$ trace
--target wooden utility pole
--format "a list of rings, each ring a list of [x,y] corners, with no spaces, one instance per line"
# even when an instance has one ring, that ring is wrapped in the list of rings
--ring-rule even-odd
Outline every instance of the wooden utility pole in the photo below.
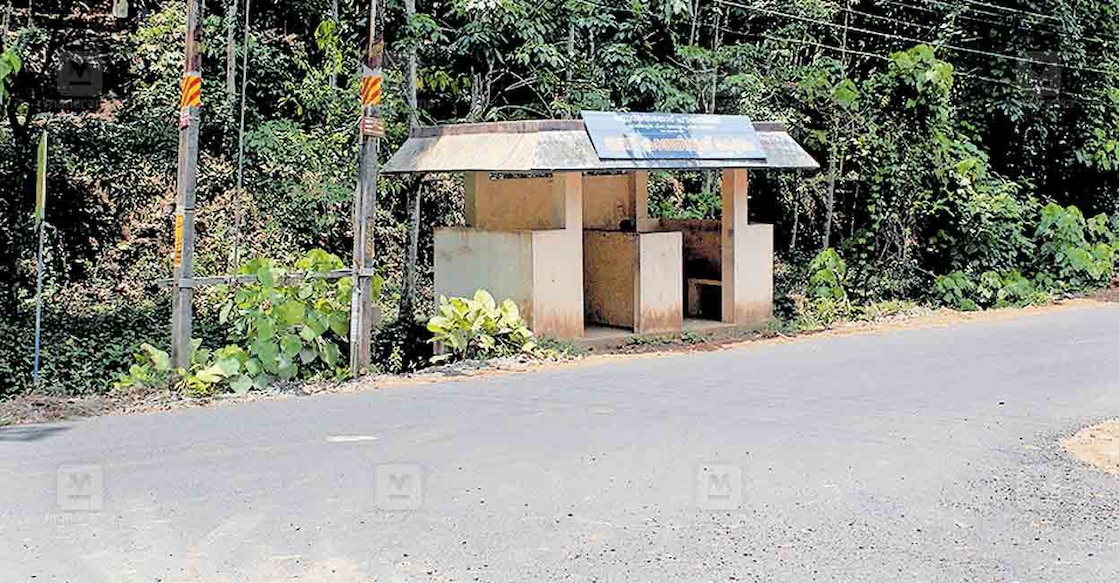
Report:
[[[353,272],[354,282],[351,303],[350,344],[350,366],[355,377],[367,370],[371,361],[371,337],[374,324],[379,317],[373,296],[375,260],[375,219],[377,203],[376,194],[380,138],[384,136],[384,124],[379,112],[383,89],[382,65],[384,44],[376,26],[379,0],[371,0],[369,22],[369,39],[363,62],[360,99],[362,111],[359,127],[359,170],[353,210]]]
[[[410,202],[410,217],[408,246],[405,261],[405,273],[404,292],[401,304],[399,318],[409,322],[414,318],[414,309],[416,294],[416,288],[418,253],[418,242],[421,217],[421,202],[423,182],[422,178],[416,181]],[[407,59],[407,95],[409,110],[409,126],[412,130],[418,127],[417,72],[417,60],[416,39],[409,39]],[[409,23],[415,14],[415,0],[405,0],[405,11],[406,19]]]
[[[839,154],[837,144],[840,126],[839,119],[840,113],[838,104],[831,104],[836,108],[835,117],[830,138],[830,148],[825,229],[823,240],[823,250],[831,246],[831,236],[834,220],[834,210],[836,183],[837,178],[836,173],[837,158]],[[847,68],[847,55],[850,1],[848,0],[845,9],[841,53],[841,58],[843,77],[846,80]]]
[[[236,35],[238,4],[238,0],[231,0],[227,8],[226,17],[227,32],[226,47],[226,105],[231,121],[234,117],[236,93]]]
[[[172,309],[172,362],[174,367],[190,369],[190,345],[192,333],[193,265],[196,189],[201,97],[201,54],[202,30],[199,0],[186,0],[185,68],[181,86],[180,109],[180,129],[173,265],[175,282]]]

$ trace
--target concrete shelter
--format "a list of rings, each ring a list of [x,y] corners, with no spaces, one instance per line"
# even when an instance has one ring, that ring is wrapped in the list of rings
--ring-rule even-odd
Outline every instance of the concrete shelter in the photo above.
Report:
[[[464,174],[466,226],[439,228],[435,234],[435,295],[468,296],[480,288],[517,302],[531,328],[540,335],[569,339],[583,339],[589,325],[622,328],[638,333],[677,332],[685,328],[685,320],[705,320],[743,326],[761,326],[773,315],[773,225],[747,224],[748,171],[766,169],[814,169],[820,166],[786,132],[782,123],[754,122],[765,160],[651,159],[600,160],[581,120],[548,120],[437,126],[417,129],[384,167],[384,173],[460,173]],[[651,219],[648,215],[648,170],[718,169],[722,171],[722,220]]]

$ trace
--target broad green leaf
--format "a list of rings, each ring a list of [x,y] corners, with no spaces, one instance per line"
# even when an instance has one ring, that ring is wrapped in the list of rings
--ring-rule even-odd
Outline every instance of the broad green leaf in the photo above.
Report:
[[[224,377],[229,377],[238,374],[241,368],[241,363],[235,358],[226,358],[218,361],[215,365],[221,372]]]
[[[301,302],[294,300],[290,300],[280,305],[276,311],[281,325],[287,327],[303,321],[305,312],[304,306]]]
[[[329,327],[334,333],[343,338],[347,338],[349,331],[349,319],[348,314],[340,312],[333,312],[329,318]]]
[[[284,380],[290,380],[295,377],[298,371],[297,367],[293,361],[284,356],[281,356],[277,367],[277,373],[280,378]]]
[[[287,334],[281,342],[281,349],[284,356],[288,358],[294,358],[303,348],[303,344],[298,335],[292,334]]]
[[[256,320],[256,324],[257,340],[270,340],[275,334],[275,322],[270,316],[262,316]]]
[[[320,357],[330,366],[336,366],[340,358],[340,352],[337,346],[330,342],[326,342],[319,350]]]
[[[207,384],[215,384],[221,382],[226,376],[218,365],[216,364],[203,369],[196,373],[195,378],[200,382]]]
[[[271,267],[267,266],[263,266],[256,271],[257,278],[260,284],[266,288],[271,288],[275,287],[275,275]]]
[[[269,370],[269,365],[274,363],[279,354],[279,349],[275,343],[269,340],[258,340],[253,346],[253,353],[257,355],[265,369]]]
[[[238,395],[245,395],[253,388],[254,384],[251,377],[244,375],[237,375],[229,380],[230,386],[234,393]]]
[[[261,373],[263,369],[260,362],[257,358],[249,358],[244,364],[245,369],[246,373],[250,376],[255,376]]]
[[[170,356],[167,352],[162,351],[147,343],[140,345],[145,352],[156,370],[160,372],[170,372],[172,366]]]

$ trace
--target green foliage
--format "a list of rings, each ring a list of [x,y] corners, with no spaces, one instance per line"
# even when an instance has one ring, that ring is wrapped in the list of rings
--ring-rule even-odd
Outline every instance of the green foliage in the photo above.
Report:
[[[138,302],[132,305],[91,308],[56,301],[47,301],[44,306],[41,369],[43,394],[62,396],[82,396],[105,394],[110,388],[115,375],[126,370],[133,361],[133,354],[143,342],[150,341],[157,345],[166,341],[169,329],[170,311],[167,305]],[[33,311],[20,309],[0,320],[0,398],[28,392],[32,389],[32,371],[35,321]],[[200,317],[197,326],[200,335],[209,335],[209,322]]]
[[[953,272],[945,275],[938,276],[933,289],[934,293],[943,304],[965,311],[974,311],[979,309],[978,305],[971,297],[978,286],[963,272]]]
[[[809,283],[809,296],[813,298],[826,298],[841,301],[847,300],[847,293],[845,288],[847,273],[847,264],[833,248],[829,248],[820,252],[809,264],[808,269],[810,274]]]
[[[244,347],[244,358],[237,359],[244,367],[230,383],[234,387],[266,386],[275,379],[309,378],[321,373],[340,378],[347,374],[347,364],[342,356],[348,335],[352,281],[346,277],[334,281],[311,277],[311,273],[322,273],[340,269],[344,266],[339,258],[316,248],[295,263],[294,270],[305,275],[297,282],[288,282],[289,270],[268,259],[254,259],[241,267],[237,274],[255,276],[255,283],[217,289],[220,299],[220,322],[230,326],[230,340],[237,346]],[[375,278],[374,296],[380,295],[381,279]]]
[[[6,106],[9,97],[10,91],[9,87],[12,79],[19,73],[22,66],[22,62],[18,55],[12,50],[0,51],[0,107]]]
[[[1029,305],[1040,305],[1049,301],[1049,294],[1039,288],[1029,279],[1016,270],[1001,273],[994,271],[988,271],[979,275],[977,279],[973,279],[963,272],[954,272],[937,278],[933,287],[933,293],[937,301],[943,305],[964,311],[974,311],[987,308],[1019,307]]]
[[[433,346],[430,342],[431,334],[427,329],[425,323],[406,319],[399,319],[375,329],[372,345],[373,353],[373,365],[378,373],[397,374],[412,372],[431,365],[430,360],[434,353]]]
[[[586,354],[586,350],[570,340],[558,339],[547,337],[539,338],[537,351],[540,353],[556,359],[566,359],[582,357]]]
[[[839,54],[844,12],[838,3],[794,0],[780,7],[784,17],[719,2],[639,0],[611,3],[562,0],[463,0],[426,4],[407,22],[398,0],[391,0],[382,12],[389,55],[418,51],[420,116],[424,124],[574,117],[583,109],[738,114],[785,121],[791,134],[825,165],[835,155],[835,206],[828,211],[828,173],[760,173],[751,177],[752,213],[776,224],[777,252],[798,276],[784,310],[792,315],[798,291],[816,322],[851,316],[882,302],[929,298],[939,275],[966,274],[974,290],[941,290],[954,302],[971,301],[978,307],[1021,302],[1035,290],[1065,293],[1107,283],[1114,257],[1113,227],[1087,217],[1119,210],[1119,53],[1098,43],[1119,37],[1113,4],[1038,0],[1030,9],[1059,17],[1062,31],[1027,20],[960,16],[974,7],[964,0],[889,6],[890,19],[862,23],[886,35],[857,35],[857,50]],[[143,341],[166,345],[166,317],[132,313],[123,307],[149,304],[148,282],[169,276],[175,172],[177,90],[182,68],[183,3],[157,1],[125,25],[81,31],[82,44],[104,60],[105,100],[86,111],[56,95],[60,57],[72,49],[76,31],[35,19],[13,20],[0,48],[0,252],[0,309],[18,316],[0,324],[0,394],[27,390],[30,329],[26,301],[35,285],[35,237],[27,222],[33,198],[32,141],[42,128],[52,132],[46,290],[52,302],[44,345],[48,390],[77,394],[102,392]],[[228,273],[235,217],[241,214],[240,255],[291,261],[313,247],[344,255],[350,247],[349,206],[356,177],[356,72],[365,41],[368,4],[342,2],[338,19],[325,21],[321,2],[271,3],[255,11],[247,48],[252,69],[247,94],[245,190],[235,191],[238,111],[213,91],[201,136],[196,268],[200,275]],[[380,303],[391,324],[376,333],[378,365],[385,371],[412,370],[426,361],[430,347],[407,316],[391,322],[401,290],[412,178],[381,176],[376,227],[379,272],[387,279]],[[304,339],[290,365],[279,357],[300,313],[286,299],[251,316],[231,307],[226,320],[240,319],[247,364],[275,354],[273,378],[332,373],[318,340]],[[650,212],[657,217],[717,219],[722,211],[716,172],[655,172],[650,174]],[[432,298],[433,228],[462,222],[461,180],[440,178],[424,182],[418,298]],[[403,58],[386,59],[384,158],[394,152],[408,132]],[[203,64],[207,79],[224,78],[226,6],[219,2],[207,8]],[[1060,46],[1059,68],[936,48],[943,39],[973,39],[990,54],[1021,55],[1045,46]],[[826,224],[828,245],[842,252],[846,274],[828,267],[814,284],[806,267],[824,245]],[[222,306],[200,293],[197,312],[216,321]],[[102,10],[73,0],[59,0],[58,15]],[[1063,211],[1052,211],[1039,232],[1040,200],[1053,200]],[[918,35],[906,22],[939,22],[936,34]],[[929,42],[901,50],[893,34]],[[270,330],[261,317],[274,319],[269,345],[252,346]],[[221,346],[226,335],[206,335],[206,346]],[[344,338],[323,331],[343,353]],[[423,301],[416,312],[429,315],[436,307]],[[1059,96],[1049,75],[1059,69]],[[303,364],[304,349],[316,358]]]
[[[976,267],[989,264],[983,261],[965,262],[971,269],[954,271],[936,278],[932,292],[937,302],[957,309],[970,310],[1046,303],[1050,292],[1075,292],[1109,283],[1115,274],[1116,253],[1119,249],[1119,240],[1107,216],[1102,214],[1087,220],[1076,206],[1063,207],[1050,202],[1040,210],[1039,218],[1032,230],[1033,238],[1024,242],[1016,236],[1008,241],[1008,253],[996,263],[998,268],[979,271]],[[1015,225],[1008,230],[1014,233],[1029,230],[1029,225],[1018,225],[1020,211],[1013,212]],[[987,246],[988,251],[1000,247],[996,241]],[[1032,278],[1022,273],[1023,268],[1034,274]]]
[[[917,303],[911,301],[897,300],[891,300],[887,301],[877,302],[862,306],[856,306],[854,310],[854,319],[873,322],[893,317],[911,314],[919,311],[919,307]]]
[[[213,396],[225,383],[235,393],[244,395],[252,388],[264,389],[264,385],[257,385],[244,373],[247,356],[243,350],[236,346],[230,346],[214,351],[204,348],[199,338],[191,341],[191,360],[189,369],[173,368],[170,354],[147,343],[142,344],[140,352],[135,354],[135,363],[112,384],[115,391],[126,391],[140,389],[165,388],[190,398],[203,398]]]
[[[317,248],[296,261],[292,271],[269,259],[253,259],[240,268],[237,274],[253,276],[255,282],[215,288],[220,307],[219,322],[228,328],[228,345],[216,350],[206,349],[198,338],[191,343],[191,367],[172,371],[170,356],[147,343],[143,344],[128,372],[120,376],[114,385],[117,389],[168,388],[190,397],[206,397],[225,390],[240,394],[265,388],[277,380],[309,379],[321,375],[337,379],[344,378],[349,372],[344,357],[349,328],[349,309],[352,285],[348,276],[335,281],[312,277],[311,273],[324,273],[341,269],[343,265],[339,258]],[[380,293],[381,280],[375,277],[374,294]],[[302,274],[301,278],[289,278],[292,273]]]
[[[1043,208],[1035,233],[1038,246],[1037,263],[1038,275],[1051,287],[1064,291],[1079,291],[1088,287],[1104,285],[1111,281],[1115,269],[1116,253],[1119,248],[1119,239],[1112,230],[1106,215],[1100,214],[1087,221],[1080,210],[1073,205],[1066,208],[1051,202]]]
[[[816,255],[808,265],[807,291],[804,295],[796,294],[792,297],[797,328],[812,330],[827,327],[850,316],[852,306],[847,293],[846,287],[848,271],[846,263],[834,248],[827,248]]]
[[[432,357],[433,362],[467,359],[486,359],[534,352],[536,345],[533,334],[521,316],[515,303],[508,299],[498,304],[486,290],[477,290],[472,298],[455,297],[451,298],[441,297],[439,312],[428,321],[427,328],[433,335],[431,342],[441,345],[448,352]]]

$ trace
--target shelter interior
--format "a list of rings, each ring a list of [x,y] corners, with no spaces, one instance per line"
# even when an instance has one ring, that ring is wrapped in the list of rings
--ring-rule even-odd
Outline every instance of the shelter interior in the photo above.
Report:
[[[478,287],[517,301],[531,327],[539,334],[570,339],[583,337],[588,324],[625,328],[637,333],[673,332],[683,330],[685,317],[737,324],[764,324],[772,314],[772,226],[746,223],[747,169],[723,169],[723,220],[681,220],[651,219],[648,214],[648,173],[644,169],[599,175],[570,171],[535,177],[494,178],[486,171],[465,172],[466,226],[438,229],[435,239],[436,295],[470,295]]]

